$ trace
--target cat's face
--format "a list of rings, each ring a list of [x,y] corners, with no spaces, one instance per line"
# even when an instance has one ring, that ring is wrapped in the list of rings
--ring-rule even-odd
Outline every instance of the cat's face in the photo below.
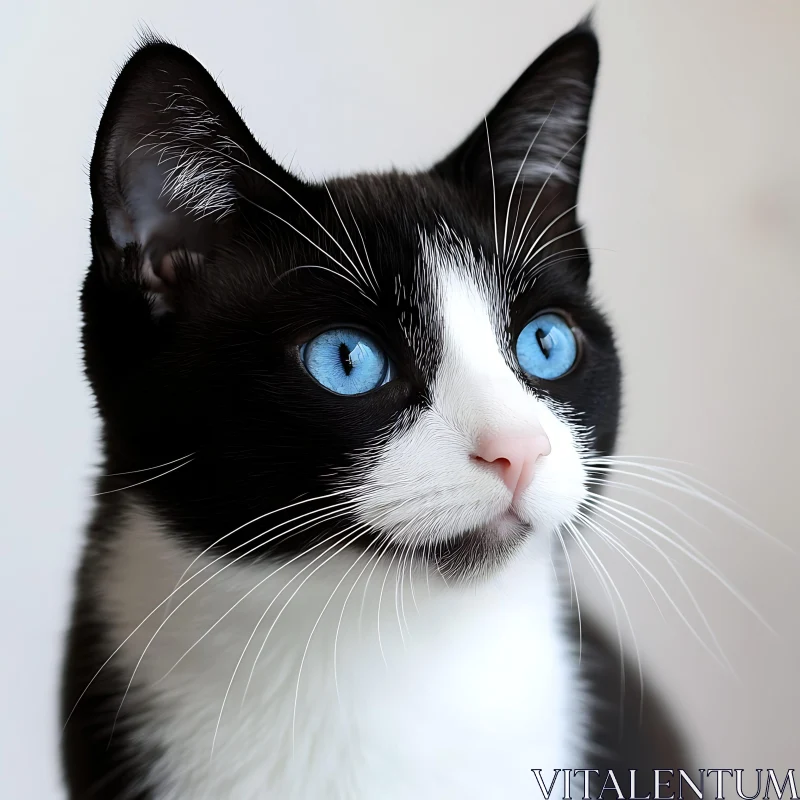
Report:
[[[146,481],[135,488],[192,546],[254,558],[346,547],[417,551],[432,558],[447,575],[475,574],[500,564],[527,536],[548,535],[576,513],[586,491],[582,454],[613,446],[619,403],[619,369],[610,330],[587,296],[589,260],[575,211],[581,156],[597,61],[595,37],[581,28],[556,43],[526,72],[464,144],[429,172],[336,179],[325,185],[309,185],[286,173],[263,152],[207,73],[184,52],[155,42],[136,53],[116,82],[101,125],[92,166],[94,260],[83,291],[85,361],[105,424],[110,473],[167,465],[140,475]],[[101,488],[117,489],[136,481],[121,476]]]

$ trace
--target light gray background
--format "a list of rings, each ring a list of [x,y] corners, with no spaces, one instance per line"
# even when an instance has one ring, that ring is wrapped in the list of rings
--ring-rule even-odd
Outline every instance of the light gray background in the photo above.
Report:
[[[58,665],[81,529],[87,515],[98,431],[79,362],[77,292],[88,258],[89,197],[85,172],[103,100],[141,22],[192,50],[222,82],[258,136],[277,157],[317,177],[358,169],[425,166],[457,141],[544,46],[575,22],[587,5],[565,0],[407,0],[166,2],[5,2],[0,18],[0,244],[2,388],[0,392],[0,577],[0,795],[9,798],[58,798],[56,697]],[[625,431],[619,452],[658,455],[692,462],[692,472],[741,503],[751,519],[779,540],[797,547],[798,452],[797,308],[800,285],[794,238],[800,222],[799,2],[758,0],[609,0],[600,5],[597,23],[604,55],[581,198],[590,244],[595,247],[595,288],[617,326],[627,369]],[[756,607],[777,633],[773,635],[726,590],[684,557],[674,558],[738,675],[722,669],[662,597],[663,618],[631,567],[597,544],[632,618],[648,681],[663,687],[707,767],[800,767],[796,558],[712,508],[694,504],[690,512],[711,529],[703,530],[655,502],[642,507],[676,525]],[[680,584],[652,548],[634,548],[702,637],[711,640]],[[614,624],[602,590],[585,568],[581,591]]]

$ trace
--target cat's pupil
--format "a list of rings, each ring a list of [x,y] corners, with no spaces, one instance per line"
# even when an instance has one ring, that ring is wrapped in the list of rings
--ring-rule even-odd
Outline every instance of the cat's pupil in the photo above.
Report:
[[[354,365],[350,349],[346,343],[342,342],[339,346],[339,354],[345,374],[345,375],[349,376],[354,368]]]
[[[536,339],[539,346],[546,358],[550,358],[550,353],[552,349],[552,340],[548,333],[541,328],[538,328],[536,332]]]

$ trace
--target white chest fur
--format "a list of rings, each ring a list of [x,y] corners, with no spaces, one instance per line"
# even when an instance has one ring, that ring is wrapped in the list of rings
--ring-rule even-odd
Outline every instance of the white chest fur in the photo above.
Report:
[[[170,600],[169,614],[162,605],[124,646],[113,662],[127,680],[149,640],[126,703],[128,710],[143,710],[137,735],[157,744],[164,756],[151,767],[157,800],[242,800],[276,798],[283,800],[470,800],[531,798],[537,791],[531,768],[547,771],[581,762],[584,711],[573,652],[563,633],[547,539],[532,539],[528,550],[498,576],[477,587],[447,587],[420,574],[398,581],[396,567],[358,559],[358,553],[337,555],[312,574],[311,556],[276,570],[277,565],[197,561],[190,572],[206,569]],[[174,589],[192,559],[141,508],[133,511],[111,553],[100,587],[116,646]]]

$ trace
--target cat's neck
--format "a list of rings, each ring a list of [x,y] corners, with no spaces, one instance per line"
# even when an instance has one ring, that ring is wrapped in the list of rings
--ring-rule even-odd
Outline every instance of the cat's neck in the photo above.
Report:
[[[359,749],[367,745],[377,764],[384,758],[418,760],[421,753],[454,752],[453,770],[466,749],[502,761],[530,758],[538,763],[521,763],[508,788],[529,785],[531,767],[560,766],[560,760],[579,753],[579,743],[566,741],[566,731],[583,712],[576,682],[576,660],[562,628],[560,603],[546,541],[531,540],[527,550],[490,580],[456,587],[420,572],[387,558],[378,563],[352,550],[324,561],[336,551],[320,557],[245,565],[205,556],[197,560],[140,507],[129,512],[115,539],[102,580],[115,644],[122,640],[184,580],[196,576],[148,619],[118,655],[128,676],[146,647],[134,681],[138,693],[154,701],[153,735],[170,757],[206,766],[211,745],[238,759],[253,756],[253,768],[291,791],[293,741],[322,748],[357,734]],[[277,748],[287,762],[264,763],[263,748]],[[373,777],[361,776],[375,796],[389,797]],[[206,777],[224,790],[228,776]],[[261,731],[266,741],[253,742],[253,729]],[[221,751],[213,762],[223,766],[228,759]]]

